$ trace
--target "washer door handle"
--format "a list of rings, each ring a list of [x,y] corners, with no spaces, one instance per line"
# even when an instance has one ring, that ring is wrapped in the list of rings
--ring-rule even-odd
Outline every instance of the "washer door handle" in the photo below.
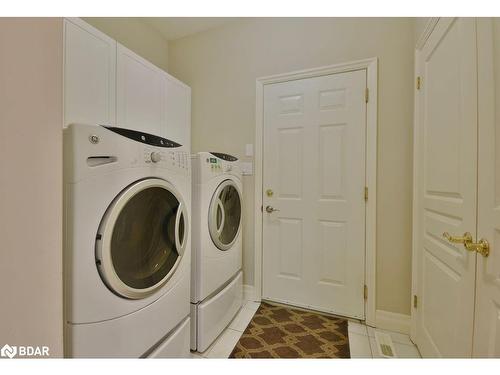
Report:
[[[182,256],[184,252],[186,235],[187,231],[186,225],[184,222],[184,231],[182,240],[181,242],[180,235],[180,224],[181,218],[184,218],[183,220],[185,220],[184,210],[182,203],[179,203],[179,204],[176,216],[175,225],[175,242],[177,250],[180,256]]]

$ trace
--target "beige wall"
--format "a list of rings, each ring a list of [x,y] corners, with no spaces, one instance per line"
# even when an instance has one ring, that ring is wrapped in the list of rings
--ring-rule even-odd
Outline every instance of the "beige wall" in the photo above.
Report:
[[[50,347],[50,354],[57,357],[63,355],[62,258],[62,24],[61,19],[0,19],[0,235],[0,280],[2,299],[0,317],[0,347],[7,343],[13,345],[44,345]]]
[[[244,153],[245,144],[254,142],[255,114],[255,81],[258,77],[377,56],[379,60],[378,194],[377,233],[377,308],[399,313],[410,314],[411,258],[412,137],[414,21],[409,19],[247,19],[246,20],[169,42],[169,72],[192,87],[192,151],[215,150],[228,152],[246,160]],[[245,282],[253,285],[253,250],[254,222],[253,211],[254,177],[244,177],[244,260]]]
[[[95,27],[142,57],[148,60],[157,66],[166,71],[168,67],[168,42],[164,37],[150,26],[142,22],[140,18],[118,18],[94,17],[92,18],[81,18],[86,22]]]

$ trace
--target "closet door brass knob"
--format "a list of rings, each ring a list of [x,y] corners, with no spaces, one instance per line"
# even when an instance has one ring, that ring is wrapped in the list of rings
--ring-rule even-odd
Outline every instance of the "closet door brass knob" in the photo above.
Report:
[[[490,250],[488,241],[484,239],[480,239],[478,243],[474,243],[472,236],[469,232],[464,233],[464,235],[460,237],[461,236],[451,236],[448,232],[444,232],[443,235],[450,243],[462,243],[468,251],[473,251],[478,253],[485,257],[488,257]]]
[[[453,236],[448,233],[449,232],[444,232],[443,235],[450,243],[459,243],[463,244],[472,243],[472,235],[468,232],[464,233],[464,235],[462,236]]]
[[[478,243],[476,243],[470,242],[465,244],[465,247],[470,251],[474,251],[480,254],[484,257],[488,257],[490,252],[489,244],[487,240],[483,239],[480,239]]]

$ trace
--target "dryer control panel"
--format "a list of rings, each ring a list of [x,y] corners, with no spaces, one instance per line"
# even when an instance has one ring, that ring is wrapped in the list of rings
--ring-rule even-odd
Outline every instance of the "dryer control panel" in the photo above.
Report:
[[[206,152],[200,152],[192,156],[193,162],[193,181],[200,183],[208,179],[222,175],[231,175],[241,179],[241,170],[237,159],[233,161],[227,160],[217,157],[214,153]]]
[[[222,164],[218,158],[214,157],[207,157],[205,160],[205,161],[212,171],[222,171]]]
[[[237,165],[233,165],[232,163],[228,163],[223,160],[219,159],[219,158],[207,156],[205,159],[205,163],[207,164],[207,168],[210,168],[211,171],[216,173],[220,172],[221,173],[228,173],[232,171],[233,167],[237,169]]]

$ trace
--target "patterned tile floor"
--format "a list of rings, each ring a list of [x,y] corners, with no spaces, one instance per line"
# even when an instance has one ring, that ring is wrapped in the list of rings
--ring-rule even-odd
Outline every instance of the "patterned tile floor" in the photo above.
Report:
[[[228,358],[234,347],[260,305],[252,301],[247,300],[229,326],[204,353],[192,352],[191,354],[192,358]],[[348,324],[351,358],[381,358],[375,340],[375,333],[376,329],[355,321],[349,321]],[[389,334],[393,341],[396,353],[399,358],[421,358],[416,346],[411,341],[408,335],[382,330],[377,330]]]

